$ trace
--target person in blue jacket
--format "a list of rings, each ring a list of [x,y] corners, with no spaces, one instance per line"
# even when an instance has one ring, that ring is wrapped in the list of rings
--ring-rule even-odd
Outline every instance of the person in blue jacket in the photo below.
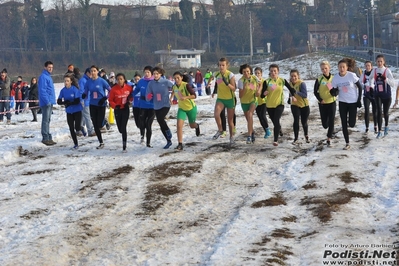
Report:
[[[84,100],[89,94],[90,110],[90,114],[94,129],[100,144],[96,149],[100,149],[104,148],[104,145],[101,132],[101,128],[103,127],[103,122],[105,118],[107,94],[111,89],[107,81],[102,78],[98,76],[99,70],[97,66],[93,65],[90,68],[91,78],[87,80],[82,97]]]
[[[76,86],[72,85],[75,81],[76,83],[74,76],[71,74],[66,74],[64,77],[64,83],[65,87],[61,90],[57,102],[57,104],[65,106],[67,121],[72,139],[73,139],[74,145],[73,149],[78,149],[78,143],[77,136],[75,130],[80,132],[81,128],[82,110],[83,108],[81,102],[81,92]]]
[[[140,98],[140,93],[139,93],[135,95],[133,99],[132,110],[133,116],[135,121],[136,127],[140,129],[140,104],[139,106]],[[140,79],[142,78],[140,74],[139,73],[135,73],[133,81],[134,81],[132,85],[133,89],[136,87]]]
[[[90,116],[90,106],[89,108],[90,103],[90,99],[91,98],[87,97],[82,101],[83,106],[82,115],[82,120],[81,124],[83,136],[87,132],[89,136],[96,136],[92,122]],[[79,88],[82,95],[84,92],[84,90],[86,82],[90,79],[91,75],[90,68],[87,68],[84,73],[83,77],[80,78],[78,82],[79,84]],[[85,133],[84,129],[85,125],[87,129]]]
[[[164,69],[158,67],[154,67],[152,72],[154,79],[148,83],[146,94],[147,101],[153,100],[155,115],[158,122],[161,130],[167,142],[163,149],[168,149],[172,144],[171,137],[172,139],[172,134],[165,120],[165,118],[168,113],[170,109],[170,103],[169,98],[170,92],[174,84],[168,79],[162,77],[165,73]]]
[[[44,69],[39,77],[38,83],[39,103],[42,113],[42,120],[41,129],[42,139],[42,143],[48,146],[56,144],[57,143],[52,140],[52,136],[50,132],[50,123],[53,105],[56,103],[55,96],[55,90],[52,78],[51,79],[51,74],[53,70],[53,63],[50,61],[46,61],[44,65]]]
[[[152,75],[152,67],[147,65],[144,69],[144,76],[140,79],[135,88],[133,92],[133,97],[139,93],[140,93],[140,98],[139,102],[140,110],[140,125],[141,143],[144,143],[144,135],[146,135],[146,147],[152,147],[150,143],[152,134],[152,124],[155,117],[154,106],[153,100],[146,101],[146,92],[148,83],[154,79]]]

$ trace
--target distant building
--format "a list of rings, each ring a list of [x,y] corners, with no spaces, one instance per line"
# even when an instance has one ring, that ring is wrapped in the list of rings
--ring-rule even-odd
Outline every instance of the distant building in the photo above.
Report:
[[[181,68],[201,68],[201,56],[206,50],[186,49],[179,49],[177,50],[159,50],[154,53],[160,55],[160,63],[164,66],[171,66]]]
[[[349,29],[347,24],[308,24],[308,33],[309,45],[313,46],[313,48],[330,48],[348,46],[348,39]]]

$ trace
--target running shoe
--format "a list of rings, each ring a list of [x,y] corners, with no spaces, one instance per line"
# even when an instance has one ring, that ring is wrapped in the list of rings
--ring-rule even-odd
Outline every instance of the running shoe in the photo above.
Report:
[[[105,125],[107,130],[110,130],[110,125],[108,121],[107,120]]]
[[[83,126],[81,130],[81,131],[84,137],[87,136],[87,132],[85,128]]]
[[[248,136],[247,139],[246,144],[252,144],[252,140],[251,136]]]
[[[217,132],[213,137],[213,140],[215,140],[219,138],[223,133],[224,132],[218,131]]]
[[[103,149],[104,147],[104,143],[100,143],[100,145],[95,149]]]
[[[306,139],[306,143],[310,143],[310,140],[308,136],[306,136],[305,139]]]
[[[140,144],[144,144],[144,136],[142,136],[141,135]]]
[[[388,135],[388,133],[389,127],[385,127],[384,132],[384,137]]]
[[[200,128],[199,124],[197,124],[197,128],[195,130],[197,138],[200,134]]]
[[[378,139],[382,137],[382,133],[380,132],[378,132],[376,138]]]
[[[280,130],[279,134],[282,138],[283,134],[282,130]]]
[[[350,150],[351,147],[350,146],[348,142],[345,147],[344,146],[343,150]]]
[[[179,151],[183,150],[183,146],[182,143],[179,143],[177,147],[175,149]]]
[[[163,149],[168,149],[172,144],[171,140],[170,142],[169,140],[166,145],[165,145]]]
[[[273,142],[273,146],[278,146],[278,142]]]
[[[76,150],[80,147],[78,145],[74,145],[73,149]]]
[[[332,145],[330,141],[331,140],[327,140],[327,147],[332,147]]]
[[[220,138],[222,138],[226,137],[227,134],[226,131],[223,131],[221,135],[220,134]]]
[[[271,130],[268,128],[267,127],[264,137],[266,140],[270,135],[271,137]]]
[[[235,141],[233,137],[231,137],[230,140],[230,145],[234,145],[235,143]]]
[[[291,143],[294,145],[299,145],[299,141],[297,140],[295,140]]]

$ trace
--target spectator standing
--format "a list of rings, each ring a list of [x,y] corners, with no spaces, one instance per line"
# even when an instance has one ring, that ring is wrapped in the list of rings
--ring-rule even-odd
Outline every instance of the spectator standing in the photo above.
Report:
[[[55,96],[55,90],[51,74],[53,70],[53,63],[50,61],[46,61],[42,73],[39,77],[38,83],[39,105],[42,111],[42,120],[41,129],[42,139],[42,143],[49,146],[57,143],[52,140],[52,136],[50,132],[50,125],[52,110],[53,105],[56,103]]]
[[[38,96],[38,92],[37,79],[36,77],[32,77],[31,82],[29,93],[29,106],[31,110],[33,116],[33,120],[30,122],[37,122],[37,110],[39,105],[37,101],[38,101],[39,97]]]
[[[197,69],[195,76],[195,81],[197,89],[198,95],[198,96],[202,96],[202,88],[203,76],[200,70],[201,69]]]
[[[2,100],[0,103],[0,122],[3,122],[4,113],[4,111],[7,119],[7,124],[11,123],[10,102],[11,83],[10,79],[7,74],[7,69],[5,68],[1,71],[0,76],[0,100]]]
[[[17,115],[21,112],[22,112],[25,106],[25,103],[22,101],[25,100],[25,94],[27,90],[27,83],[22,81],[22,76],[18,76],[17,78],[17,82],[14,83],[12,87],[12,89],[15,99],[15,114]]]

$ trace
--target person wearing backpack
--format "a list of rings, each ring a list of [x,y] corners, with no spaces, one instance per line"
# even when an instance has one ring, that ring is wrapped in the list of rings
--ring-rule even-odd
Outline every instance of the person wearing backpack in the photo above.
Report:
[[[376,56],[376,62],[377,68],[375,68],[371,74],[371,78],[370,83],[372,87],[373,85],[376,107],[376,114],[377,118],[378,128],[377,138],[379,138],[387,136],[389,128],[388,126],[389,122],[389,109],[392,101],[392,97],[391,88],[395,88],[395,82],[391,70],[385,66],[385,60],[384,56],[380,54]],[[385,123],[384,134],[382,137],[382,116],[384,116]]]
[[[371,61],[366,61],[365,64],[365,69],[360,78],[360,82],[363,88],[363,102],[365,111],[364,112],[365,128],[366,126],[365,132],[367,133],[369,130],[370,102],[372,106],[372,111],[374,126],[374,133],[376,134],[378,133],[377,128],[377,123],[376,108],[374,96],[374,91],[372,87],[370,85],[371,73],[373,69]]]

